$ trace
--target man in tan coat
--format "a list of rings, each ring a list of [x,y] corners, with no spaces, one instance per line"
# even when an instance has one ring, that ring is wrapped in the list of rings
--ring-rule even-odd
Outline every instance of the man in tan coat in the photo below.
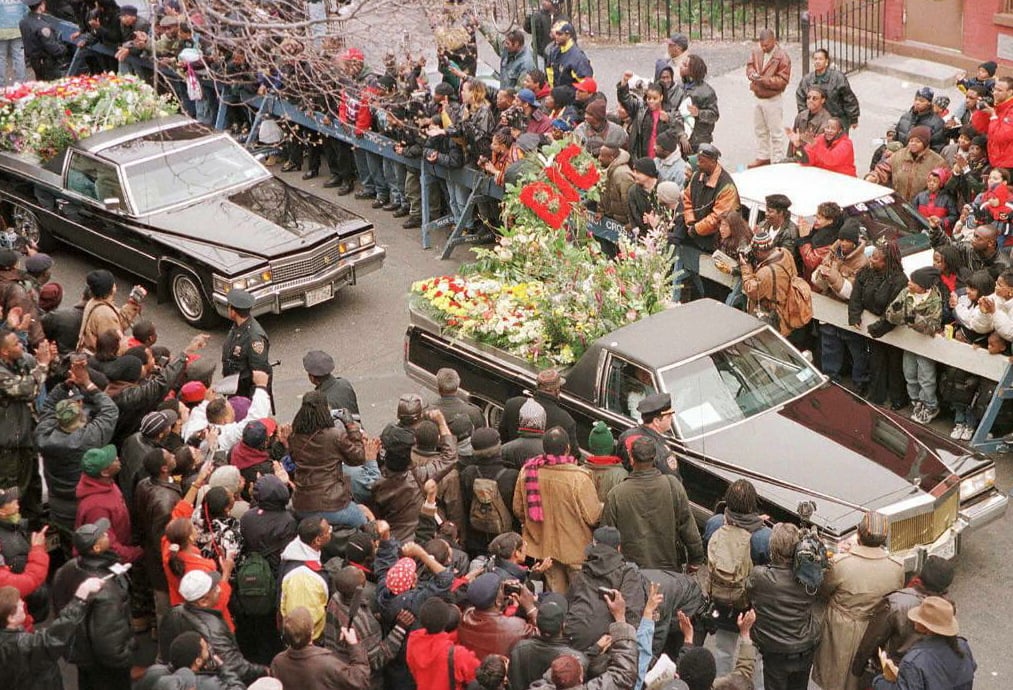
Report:
[[[902,198],[910,202],[920,192],[927,188],[927,177],[930,172],[938,167],[948,168],[945,159],[939,154],[929,148],[931,132],[927,126],[918,126],[911,129],[907,145],[893,154],[889,159],[891,186]]]
[[[585,549],[592,542],[592,528],[598,522],[603,506],[597,495],[594,483],[588,471],[578,465],[571,453],[568,434],[562,427],[556,426],[547,430],[543,437],[544,454],[526,461],[517,482],[513,499],[513,512],[522,524],[522,535],[527,545],[527,554],[537,560],[552,558],[552,564],[544,574],[547,587],[552,591],[563,593],[567,591],[571,573],[580,569]]]
[[[81,330],[79,335],[78,348],[94,352],[98,336],[108,330],[118,330],[122,334],[131,327],[141,311],[141,303],[147,293],[143,287],[135,285],[122,309],[115,305],[116,286],[115,279],[109,271],[101,269],[90,272],[86,277],[86,282],[92,297],[84,307]]]
[[[827,603],[820,644],[816,652],[813,669],[813,680],[824,690],[860,690],[860,679],[850,673],[851,663],[874,611],[885,595],[904,586],[904,565],[889,555],[885,548],[889,527],[888,519],[883,514],[868,512],[858,527],[858,543],[847,552],[838,554],[825,576],[820,595]]]
[[[791,279],[798,275],[794,259],[790,253],[774,245],[774,239],[768,230],[762,230],[752,237],[752,257],[739,256],[743,292],[748,299],[747,312],[762,318],[766,314],[780,312],[787,300]],[[788,335],[792,330],[781,322],[781,335]]]

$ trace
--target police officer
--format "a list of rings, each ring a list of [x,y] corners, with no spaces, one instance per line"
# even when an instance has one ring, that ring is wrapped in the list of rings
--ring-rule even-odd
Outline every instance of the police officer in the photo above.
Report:
[[[234,323],[223,344],[222,359],[222,376],[239,375],[237,395],[251,397],[254,388],[252,378],[252,371],[263,371],[270,375],[272,371],[269,361],[269,342],[267,334],[257,321],[250,315],[256,299],[243,289],[233,289],[228,294],[228,317]]]
[[[333,358],[324,351],[310,351],[303,358],[303,365],[310,381],[314,386],[316,390],[326,395],[329,407],[333,409],[346,409],[353,414],[359,414],[356,394],[353,387],[346,379],[332,375],[335,366]]]
[[[655,465],[663,474],[671,474],[679,476],[677,460],[675,454],[667,445],[665,434],[672,432],[672,418],[674,414],[670,393],[656,393],[642,399],[637,406],[642,421],[640,425],[627,430],[620,435],[618,442],[618,454],[627,468],[631,468],[631,446],[637,438],[646,437],[654,443],[656,448]]]
[[[31,9],[20,21],[19,26],[26,58],[33,70],[37,79],[45,81],[56,79],[62,76],[64,61],[67,55],[67,47],[61,40],[57,31],[45,16],[46,4],[45,0],[22,0]]]

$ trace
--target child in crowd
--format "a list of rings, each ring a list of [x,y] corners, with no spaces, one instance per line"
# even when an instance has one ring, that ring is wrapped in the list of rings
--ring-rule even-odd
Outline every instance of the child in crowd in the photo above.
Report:
[[[981,63],[977,68],[975,78],[967,78],[966,72],[962,72],[958,74],[955,83],[958,89],[963,93],[972,88],[982,96],[991,101],[993,91],[995,83],[995,75],[997,68],[997,63],[994,61],[988,61]]]
[[[960,295],[951,291],[950,302],[954,318],[954,339],[976,345],[985,345],[988,335],[992,332],[991,319],[988,315],[982,314],[979,304],[980,297],[992,294],[995,288],[995,281],[987,270],[975,271],[968,279],[964,293]]]
[[[958,211],[956,203],[952,195],[944,189],[952,174],[950,170],[940,166],[929,173],[926,180],[927,189],[916,194],[912,203],[929,222],[933,229],[941,230],[950,236],[958,217]]]

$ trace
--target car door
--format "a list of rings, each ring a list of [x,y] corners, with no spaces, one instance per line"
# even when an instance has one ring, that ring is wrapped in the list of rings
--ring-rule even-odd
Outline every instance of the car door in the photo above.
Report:
[[[74,150],[70,155],[65,168],[65,184],[63,194],[55,199],[56,214],[62,222],[59,235],[62,240],[84,251],[150,280],[158,279],[158,253],[147,238],[135,230],[130,218],[130,203],[118,168],[107,162]]]

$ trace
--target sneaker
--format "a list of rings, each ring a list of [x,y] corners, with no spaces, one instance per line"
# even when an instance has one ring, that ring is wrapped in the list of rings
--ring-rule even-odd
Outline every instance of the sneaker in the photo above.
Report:
[[[909,417],[914,421],[921,423],[920,418],[923,406],[923,404],[919,401],[914,401],[912,405],[912,412]]]
[[[406,206],[402,206],[392,214],[392,218],[402,218],[406,217],[410,215],[410,208]]]
[[[964,433],[965,429],[965,425],[958,423],[954,427],[949,436],[952,440],[960,440]]]
[[[922,402],[920,417],[917,421],[922,424],[928,424],[936,418],[940,413],[940,409],[938,405],[934,407],[930,407]]]
[[[422,222],[421,217],[413,216],[409,216],[402,224],[402,228],[407,229],[412,229],[421,228]]]
[[[360,190],[354,193],[354,199],[359,200],[375,199],[375,193],[363,190]]]
[[[971,441],[975,431],[973,427],[965,425],[961,436],[959,440],[966,442]]]

